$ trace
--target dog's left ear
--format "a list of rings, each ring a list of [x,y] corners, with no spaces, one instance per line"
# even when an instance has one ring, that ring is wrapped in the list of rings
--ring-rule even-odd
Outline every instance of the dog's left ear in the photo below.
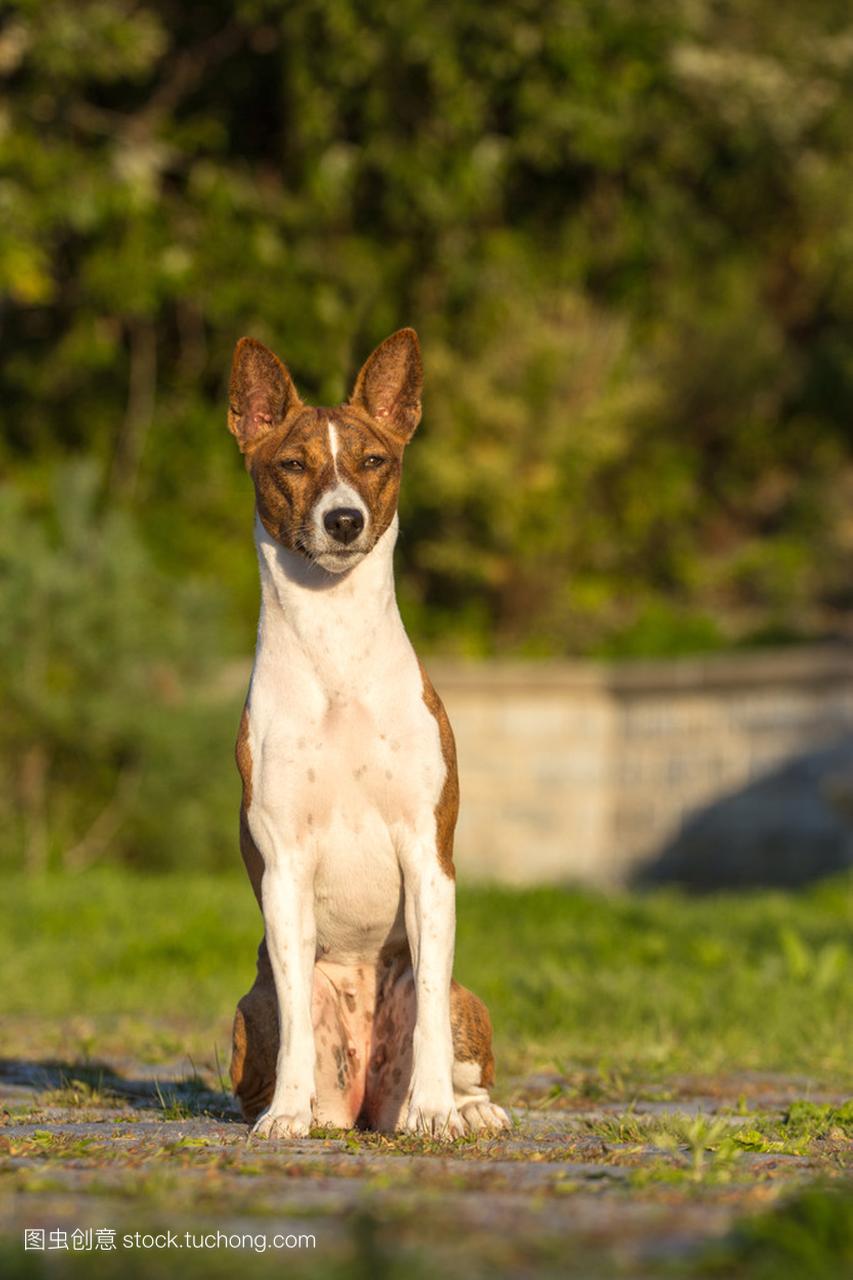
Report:
[[[411,438],[420,420],[423,373],[418,338],[413,328],[404,328],[391,335],[372,353],[359,372],[350,401],[352,405],[362,408],[404,443]]]

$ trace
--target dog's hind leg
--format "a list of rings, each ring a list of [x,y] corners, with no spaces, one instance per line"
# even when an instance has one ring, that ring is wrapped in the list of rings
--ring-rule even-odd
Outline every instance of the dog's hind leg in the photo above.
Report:
[[[453,1075],[454,1101],[468,1132],[509,1128],[510,1121],[505,1111],[491,1101],[488,1090],[494,1084],[494,1059],[492,1049],[492,1029],[487,1007],[480,998],[454,980],[451,985],[451,1028],[454,1052]]]
[[[385,962],[379,984],[362,1122],[367,1127],[386,1132],[398,1130],[404,1118],[410,1090],[412,1067],[412,1040],[415,1023],[416,1000],[414,974],[407,954]],[[454,1054],[452,1079],[455,1105],[468,1132],[506,1129],[510,1123],[507,1114],[489,1099],[489,1089],[494,1081],[491,1022],[484,1002],[453,980],[450,995],[451,1029]]]
[[[375,1007],[369,1051],[364,1104],[358,1123],[364,1128],[389,1133],[401,1128],[410,1087],[412,1070],[412,1042],[415,1020],[415,981],[408,950],[382,956],[378,965]]]
[[[230,1074],[232,1089],[239,1101],[244,1118],[251,1123],[268,1106],[274,1090],[279,1037],[277,998],[265,939],[258,948],[257,972],[254,984],[248,993],[242,997],[238,1004],[233,1025]]]
[[[279,1036],[277,997],[266,942],[263,938],[258,948],[256,977],[252,988],[238,1003],[233,1025],[230,1074],[232,1090],[239,1101],[244,1118],[251,1123],[268,1106],[274,1090]],[[263,860],[250,834],[245,807],[240,808],[240,849],[258,905],[262,906],[261,887],[263,872]],[[237,746],[237,757],[245,788],[247,779],[251,781],[251,760],[247,753],[246,737],[248,720],[244,709]]]

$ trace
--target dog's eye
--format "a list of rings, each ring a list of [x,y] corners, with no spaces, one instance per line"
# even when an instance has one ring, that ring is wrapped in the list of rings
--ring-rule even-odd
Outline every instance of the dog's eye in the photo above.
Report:
[[[383,455],[368,455],[363,459],[362,464],[363,468],[368,469],[374,469],[383,465],[387,460]]]
[[[301,472],[305,470],[304,462],[297,458],[286,458],[279,460],[278,465],[281,469],[293,472]]]

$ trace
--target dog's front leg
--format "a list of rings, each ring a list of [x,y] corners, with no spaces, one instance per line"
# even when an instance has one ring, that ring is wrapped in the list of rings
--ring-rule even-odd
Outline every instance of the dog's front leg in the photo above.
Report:
[[[315,1095],[315,1051],[311,1009],[315,948],[315,932],[312,881],[300,855],[287,856],[278,852],[265,866],[262,882],[262,905],[266,938],[276,990],[279,1019],[279,1046],[274,1093],[269,1106],[257,1119],[251,1132],[264,1137],[287,1137],[304,1136],[309,1132]]]
[[[434,843],[425,841],[411,845],[401,858],[405,898],[405,920],[415,979],[416,1002],[411,1081],[407,1106],[401,1118],[403,1129],[432,1136],[455,1137],[464,1134],[464,1125],[455,1106],[452,1081],[453,1053],[450,1017],[450,993],[455,937],[455,882],[440,868]]]

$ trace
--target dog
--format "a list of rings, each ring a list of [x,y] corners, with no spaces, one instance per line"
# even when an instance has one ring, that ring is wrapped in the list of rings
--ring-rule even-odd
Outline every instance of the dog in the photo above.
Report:
[[[407,327],[387,338],[364,363],[348,402],[331,409],[304,405],[286,368],[270,350],[252,338],[240,339],[233,358],[228,420],[256,489],[255,533],[262,594],[255,660],[235,751],[243,786],[239,845],[265,923],[254,985],[238,1004],[233,1027],[232,1087],[254,1134],[275,1139],[307,1135],[311,1126],[399,1131],[445,1138],[508,1126],[508,1116],[488,1096],[494,1077],[491,1024],[484,1002],[452,979],[455,927],[454,829],[459,805],[455,743],[447,715],[404,630],[395,596],[393,565],[402,456],[421,416],[422,365],[417,335]]]

